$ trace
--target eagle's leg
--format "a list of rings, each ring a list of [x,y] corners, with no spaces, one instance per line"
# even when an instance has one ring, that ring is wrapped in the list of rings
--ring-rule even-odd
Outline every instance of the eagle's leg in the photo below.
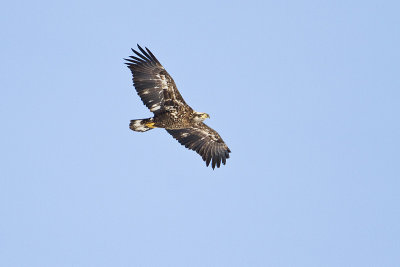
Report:
[[[157,127],[153,126],[155,125],[154,118],[148,118],[150,119],[132,120],[131,121],[129,126],[131,130],[139,132],[144,132]]]

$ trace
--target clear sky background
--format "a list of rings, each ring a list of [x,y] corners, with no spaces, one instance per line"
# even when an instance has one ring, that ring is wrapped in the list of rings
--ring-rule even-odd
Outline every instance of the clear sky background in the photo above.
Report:
[[[0,8],[0,122],[0,266],[42,266],[374,266],[400,266],[400,107],[400,5],[397,1],[112,1],[3,1]],[[196,110],[209,113],[212,117],[205,122],[218,131],[233,151],[227,165],[215,170],[209,169],[197,154],[184,148],[161,128],[140,134],[128,129],[129,120],[152,116],[132,88],[131,74],[121,59],[129,56],[137,43],[149,47],[173,77],[186,101]]]

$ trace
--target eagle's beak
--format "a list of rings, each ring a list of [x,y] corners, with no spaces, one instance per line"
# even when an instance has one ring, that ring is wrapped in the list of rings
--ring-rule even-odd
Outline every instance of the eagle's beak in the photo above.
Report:
[[[209,115],[205,113],[204,115],[203,113],[203,117],[206,118],[210,118],[210,116]]]

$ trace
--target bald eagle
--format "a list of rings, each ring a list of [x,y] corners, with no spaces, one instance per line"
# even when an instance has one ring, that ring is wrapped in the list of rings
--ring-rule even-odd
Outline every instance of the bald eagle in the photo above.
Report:
[[[128,67],[132,73],[134,86],[143,103],[154,113],[154,117],[146,119],[132,120],[129,125],[131,130],[139,132],[144,132],[154,128],[163,128],[184,146],[189,149],[196,151],[206,163],[206,167],[212,162],[212,168],[220,167],[221,161],[225,165],[231,151],[217,132],[202,122],[206,119],[210,117],[207,113],[197,112],[192,109],[184,100],[178,90],[172,78],[153,54],[148,48],[144,49],[138,45],[139,52],[133,49],[132,50],[135,56],[130,56],[130,59],[125,59]]]

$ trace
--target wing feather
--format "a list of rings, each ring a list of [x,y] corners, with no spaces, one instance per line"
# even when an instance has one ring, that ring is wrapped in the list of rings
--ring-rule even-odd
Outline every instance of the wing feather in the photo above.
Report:
[[[144,60],[144,61],[148,61],[148,57],[147,59],[145,56],[133,49],[131,49],[132,51],[133,52],[138,56]],[[141,48],[138,44],[138,47],[141,51]]]
[[[171,134],[179,143],[183,145],[187,148],[196,151],[202,158],[206,163],[207,167],[211,162],[211,166],[214,170],[215,167],[219,168],[221,166],[221,162],[225,165],[231,151],[217,132],[205,124],[204,123],[200,123],[195,125],[190,128],[171,130],[173,129],[167,129],[167,132]]]
[[[139,52],[133,49],[132,50],[135,55],[129,56],[129,59],[125,59],[128,67],[131,71],[133,76],[133,83],[139,96],[144,104],[154,113],[157,114],[161,113],[172,108],[177,108],[180,106],[188,107],[178,90],[174,81],[172,78],[149,49],[144,50],[143,48],[138,45]]]
[[[157,58],[156,58],[150,50],[146,47],[146,49],[149,54],[153,60],[157,63],[161,65]]]

